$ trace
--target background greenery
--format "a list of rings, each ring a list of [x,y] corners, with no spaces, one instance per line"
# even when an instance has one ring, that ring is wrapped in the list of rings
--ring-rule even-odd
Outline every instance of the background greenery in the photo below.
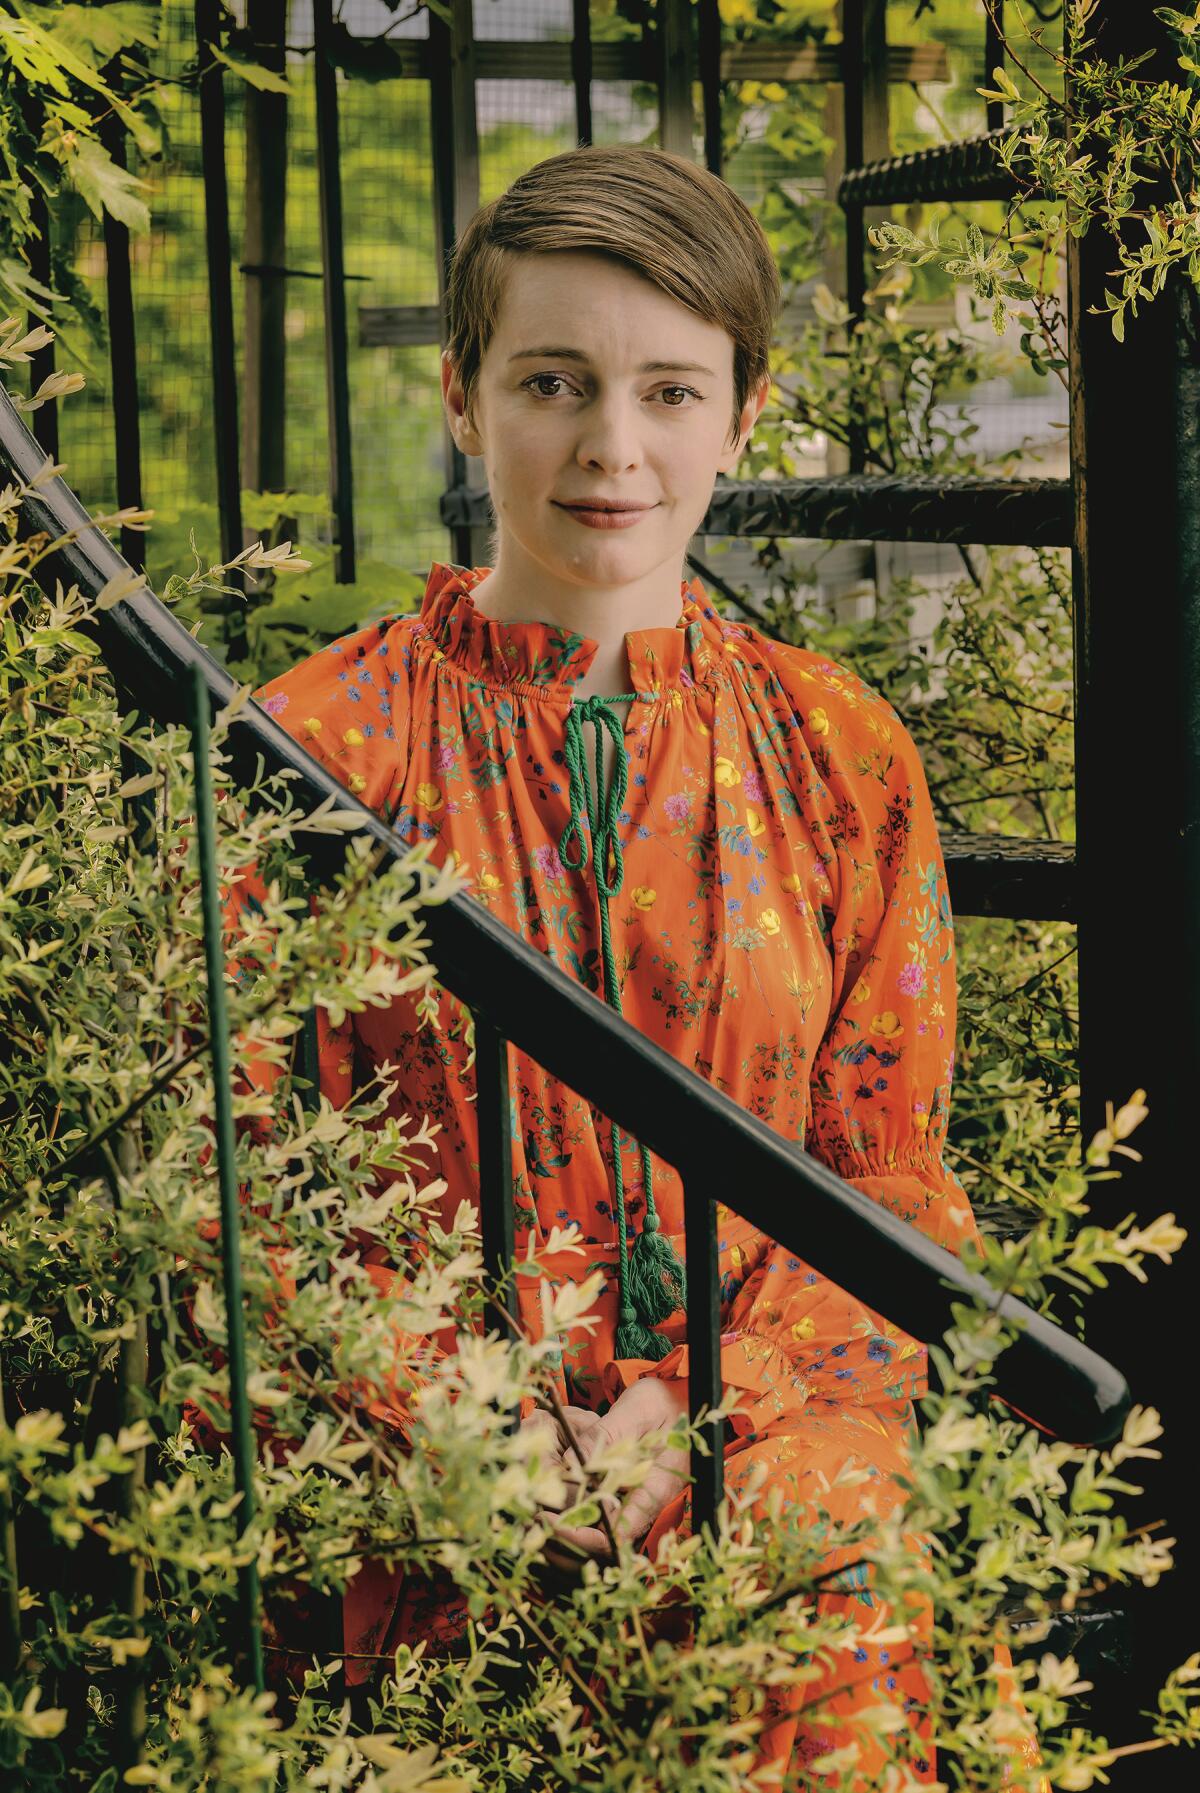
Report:
[[[15,563],[6,602],[4,947],[6,1172],[1,1298],[10,1407],[0,1464],[26,1536],[58,1550],[62,1576],[24,1594],[31,1654],[0,1715],[0,1741],[32,1785],[113,1783],[141,1661],[153,1693],[143,1784],[260,1786],[274,1747],[294,1785],[320,1761],[326,1785],[420,1785],[412,1760],[376,1762],[344,1739],[322,1675],[283,1739],[227,1676],[227,1611],[234,1559],[227,1460],[212,1466],[180,1430],[186,1399],[218,1387],[180,1317],[216,1276],[195,1239],[212,1193],[193,1173],[210,1102],[197,1066],[181,1069],[100,1158],[72,1159],[177,1052],[185,1017],[202,1014],[194,906],[177,908],[189,790],[181,740],[139,741],[159,794],[158,856],[129,864],[116,778],[117,722],[70,605],[44,610]],[[215,562],[206,291],[188,7],[20,5],[0,36],[0,125],[12,178],[0,197],[9,308],[39,305],[56,327],[61,368],[86,370],[88,384],[61,407],[67,475],[91,504],[108,503],[113,485],[96,207],[111,203],[132,225],[152,582],[224,657],[224,600],[192,566]],[[795,308],[776,355],[777,405],[760,424],[739,473],[760,478],[837,462],[853,425],[866,426],[872,467],[970,473],[997,463],[979,444],[971,397],[998,375],[1020,392],[1055,384],[1059,241],[1045,207],[911,208],[893,219],[865,324],[849,338],[831,282],[840,258],[840,217],[824,196],[834,120],[822,89],[740,82],[723,99],[729,178],[759,210]],[[971,549],[933,582],[892,576],[850,614],[821,601],[815,544],[695,544],[721,606],[849,663],[897,704],[919,743],[944,828],[1072,839],[1071,590],[1062,554]],[[1171,1254],[1170,1217],[1121,1246],[1081,1224],[1086,1162],[1078,1134],[1073,929],[959,917],[960,1028],[949,1156],[992,1228],[995,1198],[1009,1203],[992,1266],[1066,1319],[1105,1263]],[[247,496],[247,524],[270,542],[281,513],[297,516],[311,570],[291,573],[252,616],[251,659],[232,669],[256,682],[369,616],[414,602],[448,538],[433,522],[442,481],[435,349],[354,351],[356,470],[365,557],[358,587],[334,588],[323,549],[326,457],[318,282],[298,281],[289,316],[289,475],[302,497]],[[435,1423],[414,1470],[389,1437],[344,1434],[338,1338],[382,1352],[384,1310],[333,1277],[333,1295],[301,1308],[302,1340],[259,1332],[265,1410],[294,1444],[326,1426],[311,1462],[295,1451],[268,1492],[260,1536],[269,1587],[297,1573],[322,1589],[391,1528],[415,1556],[448,1495],[431,1466],[446,1439]],[[1037,1462],[1015,1433],[981,1453],[977,1429],[931,1466],[927,1498],[971,1515],[949,1561],[961,1585],[936,1589],[963,1701],[1005,1597],[1094,1571],[1100,1583],[1166,1566],[1130,1541],[1091,1465]],[[426,99],[413,82],[365,79],[360,58],[343,91],[343,172],[353,232],[348,259],[371,303],[434,301]],[[412,1747],[447,1745],[466,1786],[525,1784],[527,1749],[553,1747],[563,1775],[613,1745],[553,1671],[553,1648],[487,1762],[477,1754],[489,1724],[430,1670],[408,1663],[369,1721]],[[403,1143],[374,1136],[370,1092],[342,1131],[286,1131],[246,1172],[302,1262],[340,1263],[377,1169],[408,1164]],[[908,0],[888,7],[892,39],[946,43],[952,81],[935,93],[892,90],[892,141],[902,149],[982,125],[982,8],[972,0]],[[497,1450],[482,1410],[499,1385],[481,1368],[454,1470],[479,1482],[470,1546],[515,1608],[530,1568],[530,1489]],[[483,198],[572,135],[518,92],[482,139]],[[288,262],[318,266],[309,58],[295,58]],[[563,1615],[558,1654],[638,1651],[627,1621],[632,1582]],[[819,38],[835,28],[824,0],[722,0],[728,33]],[[318,992],[350,1006],[373,998],[299,940],[276,1011],[292,1022]],[[1060,25],[1025,46],[1011,104],[1045,110],[1061,92]],[[143,189],[119,182],[83,144],[106,103],[120,106]],[[1089,1784],[1056,1670],[1038,1715],[1067,1787]],[[40,184],[52,202],[55,301],[30,286],[28,191]],[[413,1302],[469,1314],[472,1276],[456,1238],[432,1256],[445,1276]],[[636,142],[654,137],[653,92],[636,88],[611,100],[602,128]],[[729,1558],[679,1571],[701,1606],[727,1617]],[[325,1208],[277,1211],[293,1162],[337,1192]],[[145,1394],[121,1380],[147,1316],[165,1343]],[[737,1652],[700,1661],[686,1698],[752,1679]],[[332,912],[347,941],[377,937],[375,898],[360,889]],[[970,1709],[946,1756],[984,1787],[998,1762],[972,1756]],[[804,1622],[794,1603],[754,1641],[760,1671]],[[228,75],[230,192],[241,191],[241,80]],[[265,1316],[271,1290],[267,1227],[248,1236],[254,1298]],[[267,846],[286,863],[286,832],[226,836],[230,864]],[[594,5],[597,35],[640,30],[640,5]],[[1007,1562],[980,1575],[977,1547],[1015,1514]],[[631,1693],[626,1722],[670,1697],[662,1666]],[[1172,96],[1184,149],[1195,139],[1186,67]],[[1187,1733],[1186,1680],[1169,1695],[1161,1735]],[[1010,243],[1025,228],[1036,255],[1032,299]],[[537,1368],[518,1354],[501,1372],[505,1401]],[[302,1351],[315,1385],[274,1400]],[[958,261],[925,252],[937,232],[965,243]],[[415,1190],[376,1224],[416,1223]],[[951,1380],[949,1397],[978,1417],[980,1392]],[[200,1329],[220,1345],[220,1306],[209,1294]],[[388,896],[415,905],[419,871]],[[1004,335],[992,329],[997,284],[1005,293]],[[1140,1104],[1111,1091],[1130,1131]],[[403,1514],[379,1492],[388,1476],[403,1493]],[[395,975],[421,964],[411,939]]]

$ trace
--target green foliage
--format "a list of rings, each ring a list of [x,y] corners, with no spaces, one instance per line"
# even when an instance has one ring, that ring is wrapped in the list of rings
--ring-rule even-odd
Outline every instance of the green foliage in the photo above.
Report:
[[[390,1066],[341,1107],[306,1108],[292,1048],[314,1001],[337,1018],[424,987],[429,1026],[439,1024],[421,912],[456,886],[418,847],[386,871],[359,840],[334,888],[308,899],[298,863],[305,833],[354,825],[331,806],[302,817],[281,778],[234,790],[221,751],[236,705],[214,731],[222,878],[260,870],[267,900],[243,920],[229,1002],[240,1051],[280,1071],[236,1096],[251,1392],[260,1437],[256,1519],[239,1541],[229,1458],[219,1441],[227,1401],[200,912],[191,858],[192,781],[186,735],[120,718],[76,588],[45,599],[33,584],[34,550],[11,543],[0,593],[0,1109],[4,1122],[0,1208],[0,1350],[7,1401],[0,1433],[0,1526],[18,1556],[22,1654],[0,1697],[0,1763],[27,1788],[454,1788],[751,1789],[764,1688],[795,1684],[804,1657],[853,1650],[860,1622],[814,1610],[829,1541],[787,1524],[776,1494],[755,1523],[758,1480],[730,1493],[715,1539],[668,1537],[654,1565],[628,1545],[567,1583],[546,1576],[544,1507],[566,1497],[560,1474],[508,1420],[523,1396],[553,1407],[545,1371],[588,1324],[598,1276],[554,1288],[544,1339],[482,1335],[483,1259],[473,1212],[439,1223],[427,1122],[389,1118]],[[988,1665],[1018,1601],[1036,1636],[1050,1598],[1168,1571],[1170,1547],[1131,1525],[1129,1464],[1156,1451],[1156,1415],[1137,1408],[1119,1442],[1100,1452],[1045,1439],[990,1405],[993,1370],[1009,1335],[995,1315],[963,1308],[937,1357],[942,1391],[925,1402],[908,1511],[885,1523],[864,1515],[837,1537],[898,1612],[909,1597],[932,1600],[938,1758],[947,1782],[982,1789],[1033,1785],[1001,1740],[1013,1721]],[[1107,1229],[1085,1226],[1086,1196],[1146,1113],[1139,1093],[1066,1174],[1047,1180],[1024,1242],[985,1240],[985,1275],[1040,1305],[1179,1247],[1173,1215]],[[368,1557],[453,1576],[472,1617],[457,1655],[404,1648],[380,1663],[365,1701],[340,1696],[336,1655],[310,1633],[293,1640],[296,1591],[336,1594]],[[1090,1787],[1113,1755],[1077,1721],[1078,1666],[1049,1652],[1019,1669],[1050,1777],[1064,1788]],[[257,1698],[238,1681],[236,1568],[253,1554],[280,1642],[314,1650],[310,1670]],[[571,1517],[585,1525],[646,1472],[653,1439],[596,1452]],[[1200,1738],[1194,1658],[1170,1679],[1146,1742],[1160,1748]],[[360,1257],[364,1236],[387,1253],[397,1281],[383,1293]],[[172,601],[199,596],[228,570],[214,565],[183,581]],[[282,578],[295,558],[282,544],[245,554]],[[446,1325],[457,1330],[456,1354],[433,1362],[426,1345]],[[149,850],[133,850],[138,805],[154,805]],[[831,1786],[850,1784],[851,1754],[826,1760]],[[939,1537],[930,1558],[910,1549],[912,1528]],[[881,1705],[863,1724],[886,1737],[895,1713]],[[544,1274],[535,1255],[516,1274]]]
[[[1197,187],[1197,146],[1200,142],[1200,89],[1192,50],[1200,23],[1200,7],[1190,16],[1169,8],[1153,8],[1153,14],[1176,40],[1183,82],[1152,78],[1150,49],[1133,59],[1107,60],[1102,36],[1088,34],[1098,16],[1096,0],[1065,0],[1062,48],[1048,44],[1044,27],[1028,23],[1023,12],[1003,41],[1011,61],[1026,79],[1023,88],[1004,66],[992,70],[992,87],[978,89],[981,97],[1006,103],[1008,132],[999,149],[1000,162],[1015,178],[1019,195],[990,243],[974,223],[947,249],[934,228],[926,237],[895,220],[884,220],[868,234],[886,258],[880,266],[934,264],[950,279],[966,283],[991,306],[996,333],[1002,333],[1011,315],[1022,321],[1029,346],[1053,340],[1045,311],[1057,259],[1068,240],[1099,229],[1111,243],[1115,268],[1103,298],[1115,337],[1123,339],[1127,317],[1161,294],[1173,270],[1200,286],[1200,194]],[[1025,227],[1017,222],[1019,209],[1029,198],[1042,201]]]

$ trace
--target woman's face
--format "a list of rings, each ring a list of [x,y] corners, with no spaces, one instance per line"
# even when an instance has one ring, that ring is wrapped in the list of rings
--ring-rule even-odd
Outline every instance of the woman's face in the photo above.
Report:
[[[442,358],[442,387],[451,428],[463,452],[483,456],[499,534],[498,564],[521,566],[567,584],[610,588],[640,582],[668,563],[675,573],[709,505],[716,475],[733,468],[770,388],[766,379],[742,411],[740,439],[732,440],[733,341],[721,327],[704,321],[623,264],[599,253],[557,252],[514,259],[496,333],[485,354],[474,399],[472,424],[462,414],[462,390],[446,352]],[[566,506],[598,497],[646,505],[622,527],[594,527]]]

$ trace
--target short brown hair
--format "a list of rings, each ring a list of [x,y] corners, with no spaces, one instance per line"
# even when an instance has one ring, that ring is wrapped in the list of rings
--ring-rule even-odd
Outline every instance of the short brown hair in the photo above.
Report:
[[[722,326],[734,343],[734,405],[731,440],[746,401],[766,372],[781,295],[779,271],[763,230],[750,209],[724,180],[681,156],[649,145],[584,145],[538,162],[471,218],[454,249],[447,282],[447,348],[462,384],[468,420],[484,354],[496,330],[510,256],[561,251],[592,251],[614,256],[705,320]]]

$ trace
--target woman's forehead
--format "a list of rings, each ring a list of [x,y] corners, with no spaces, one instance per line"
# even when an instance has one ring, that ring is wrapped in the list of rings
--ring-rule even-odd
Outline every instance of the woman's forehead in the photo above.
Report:
[[[507,281],[492,342],[498,360],[515,367],[520,360],[554,359],[582,363],[619,360],[632,372],[690,372],[718,379],[731,366],[733,342],[721,325],[705,319],[636,272],[605,257],[571,253],[517,258]]]

